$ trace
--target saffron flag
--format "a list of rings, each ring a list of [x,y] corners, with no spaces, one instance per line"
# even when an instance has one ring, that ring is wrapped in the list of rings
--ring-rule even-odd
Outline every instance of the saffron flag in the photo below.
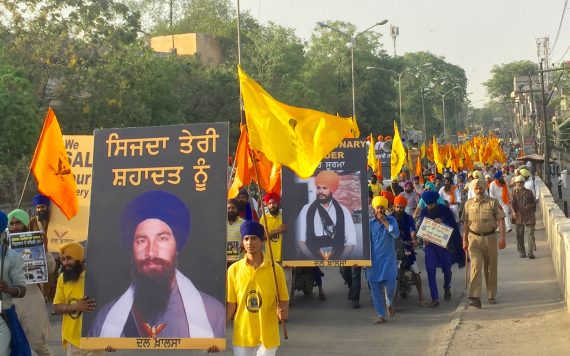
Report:
[[[424,182],[422,169],[421,164],[420,156],[418,156],[416,161],[415,174],[415,175],[419,177],[419,181],[422,185],[423,187]]]
[[[373,172],[376,172],[377,168],[377,162],[375,154],[374,145],[373,135],[371,134],[370,133],[369,140],[369,146],[367,162],[368,166],[372,169]]]
[[[238,65],[239,78],[247,124],[249,132],[250,148],[262,152],[272,162],[287,166],[303,179],[311,176],[323,158],[339,145],[343,138],[353,136],[350,132],[355,130],[355,124],[352,118],[343,118],[313,110],[295,107],[284,104],[274,99],[257,83],[248,77],[246,73]]]
[[[439,147],[436,140],[434,135],[433,139],[432,146],[434,162],[436,165],[437,173],[442,173],[444,164],[439,151]]]
[[[391,175],[391,179],[396,179],[403,165],[406,161],[406,152],[402,142],[400,136],[396,122],[394,120],[394,137],[392,141],[391,162],[391,169],[390,173]]]
[[[267,192],[272,192],[279,193],[281,188],[280,171],[280,166],[276,164],[272,164],[261,152],[252,152],[248,143],[248,134],[245,125],[240,125],[241,132],[236,151],[235,164],[235,174],[234,179],[228,191],[228,198],[232,198],[236,197],[241,187],[249,185],[253,179]],[[252,155],[255,162],[255,167],[252,160]]]
[[[49,197],[60,209],[69,220],[76,215],[78,210],[78,200],[76,194],[76,182],[71,170],[60,127],[54,112],[51,108],[48,108],[43,127],[35,150],[30,169],[33,173],[37,183],[37,188],[40,193]]]

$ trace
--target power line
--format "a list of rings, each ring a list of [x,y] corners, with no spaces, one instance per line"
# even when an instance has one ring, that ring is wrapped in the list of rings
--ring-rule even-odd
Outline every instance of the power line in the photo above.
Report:
[[[555,48],[560,34],[564,19],[568,3],[568,0],[565,0],[565,2],[559,25],[555,39],[553,45],[551,49],[550,56],[551,57],[553,52]]]
[[[558,61],[559,62],[561,62],[564,58],[568,52],[569,50],[570,52],[570,46],[569,46],[561,57]]]

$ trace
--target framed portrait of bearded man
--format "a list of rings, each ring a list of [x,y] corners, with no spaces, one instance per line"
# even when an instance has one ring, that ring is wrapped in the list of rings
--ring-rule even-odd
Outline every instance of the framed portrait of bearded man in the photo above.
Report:
[[[370,248],[368,234],[368,203],[366,168],[366,145],[363,139],[345,139],[341,144],[321,161],[313,176],[306,179],[299,178],[290,170],[283,168],[282,181],[283,181],[282,194],[283,219],[288,228],[283,237],[283,266],[370,266]]]
[[[97,306],[95,312],[83,314],[81,349],[100,349],[110,345],[116,349],[206,349],[214,345],[225,349],[225,257],[228,125],[223,123],[95,130],[95,137],[90,220],[86,259],[85,295],[96,300]]]

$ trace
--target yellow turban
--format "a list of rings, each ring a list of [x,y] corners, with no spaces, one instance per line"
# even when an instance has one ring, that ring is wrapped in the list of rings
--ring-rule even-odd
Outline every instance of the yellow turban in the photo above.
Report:
[[[325,170],[320,172],[319,172],[315,178],[315,185],[318,186],[327,186],[330,191],[335,192],[338,188],[340,180],[340,178],[336,172]]]
[[[483,177],[483,175],[481,171],[476,170],[474,171],[473,171],[472,175],[474,179],[482,179]]]
[[[61,249],[59,249],[61,256],[65,253],[75,259],[75,260],[82,261],[84,260],[84,249],[82,245],[78,243],[69,243],[59,248]]]
[[[377,196],[375,197],[374,197],[371,203],[372,207],[375,208],[382,206],[386,209],[388,208],[388,201],[385,197],[381,196]]]
[[[525,178],[523,176],[519,175],[520,176],[516,176],[514,179],[514,182],[524,182],[525,180]]]
[[[526,168],[520,169],[520,174],[524,177],[530,177],[531,174],[530,173]]]

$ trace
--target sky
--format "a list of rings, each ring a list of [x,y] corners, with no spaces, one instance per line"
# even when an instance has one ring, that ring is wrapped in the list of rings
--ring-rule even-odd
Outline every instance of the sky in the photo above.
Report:
[[[520,60],[529,60],[537,62],[537,52],[536,39],[548,36],[550,40],[550,48],[554,45],[566,0],[480,0],[474,1],[460,0],[265,0],[240,0],[241,9],[250,11],[254,18],[264,24],[270,21],[288,28],[292,28],[301,39],[308,41],[317,22],[340,20],[355,24],[359,31],[387,18],[388,24],[373,29],[382,35],[381,41],[388,54],[394,54],[393,42],[389,32],[390,25],[399,26],[399,34],[396,41],[397,54],[402,55],[407,52],[428,51],[435,55],[445,57],[445,61],[464,68],[467,77],[469,98],[473,107],[482,107],[489,99],[482,83],[490,79],[493,66]],[[570,45],[570,9],[565,15],[557,43],[551,51],[551,62],[556,63],[570,58],[570,51],[563,57]]]

